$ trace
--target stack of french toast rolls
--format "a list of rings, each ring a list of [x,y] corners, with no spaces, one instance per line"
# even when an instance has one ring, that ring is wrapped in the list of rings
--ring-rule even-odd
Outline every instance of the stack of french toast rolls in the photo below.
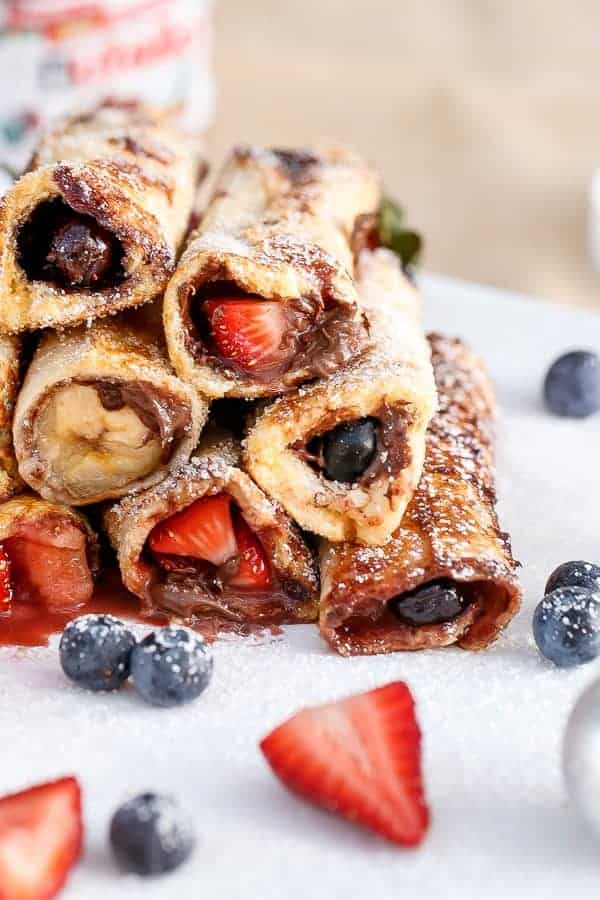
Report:
[[[0,219],[0,563],[9,569],[13,599],[45,604],[53,609],[86,611],[99,571],[99,543],[85,513],[100,521],[116,554],[123,582],[148,614],[158,611],[188,625],[266,625],[316,621],[325,640],[342,655],[457,645],[474,650],[488,645],[517,611],[520,595],[508,538],[499,528],[495,507],[492,447],[493,392],[483,365],[460,340],[424,335],[419,294],[395,254],[379,245],[377,222],[382,200],[380,177],[358,155],[333,144],[309,151],[242,147],[231,152],[200,215],[194,212],[206,169],[197,144],[178,131],[169,115],[137,104],[109,104],[63,124],[42,141],[29,168],[2,200]]]

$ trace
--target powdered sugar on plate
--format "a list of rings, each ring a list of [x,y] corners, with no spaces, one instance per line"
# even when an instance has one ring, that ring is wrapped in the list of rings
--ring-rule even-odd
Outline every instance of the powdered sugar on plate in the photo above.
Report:
[[[86,854],[62,896],[67,900],[185,898],[285,900],[380,900],[449,898],[499,900],[509,897],[545,900],[555,896],[596,897],[600,875],[600,848],[587,836],[568,804],[560,772],[560,747],[565,720],[581,689],[600,674],[600,661],[572,671],[556,670],[538,657],[531,634],[531,614],[552,568],[569,558],[600,560],[599,418],[576,422],[550,418],[541,409],[540,390],[545,367],[562,351],[579,346],[600,348],[600,317],[521,301],[498,292],[431,277],[424,281],[428,327],[465,338],[486,361],[496,382],[501,416],[498,425],[498,482],[502,524],[511,532],[516,556],[523,561],[524,609],[494,647],[478,654],[454,649],[345,660],[326,649],[311,626],[288,627],[281,636],[228,637],[214,646],[214,678],[203,696],[185,708],[161,710],[145,706],[130,688],[113,695],[91,695],[68,683],[59,667],[56,639],[48,649],[0,652],[0,731],[4,737],[0,792],[73,771],[82,779],[87,832]],[[423,734],[426,790],[432,813],[432,828],[420,850],[396,849],[287,795],[263,761],[256,744],[270,729],[301,706],[320,703],[399,678],[407,681],[414,693]],[[199,843],[190,861],[174,874],[150,880],[118,874],[106,843],[110,816],[121,802],[144,789],[173,794],[192,815]]]

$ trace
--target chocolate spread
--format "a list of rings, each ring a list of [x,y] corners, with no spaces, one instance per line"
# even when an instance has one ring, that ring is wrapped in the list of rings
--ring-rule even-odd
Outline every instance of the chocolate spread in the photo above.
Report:
[[[232,621],[245,622],[255,622],[266,621],[270,623],[285,621],[298,602],[308,599],[305,589],[299,582],[282,584],[271,574],[272,586],[265,590],[253,590],[229,586],[227,582],[228,571],[237,569],[237,558],[230,560],[221,567],[217,567],[206,561],[192,558],[149,553],[160,569],[157,579],[150,589],[151,598],[157,609],[174,613],[186,619],[211,615]]]
[[[119,240],[91,216],[75,212],[60,197],[40,203],[21,227],[17,236],[18,260],[29,279],[54,282],[58,287],[65,289],[87,289],[98,290],[118,284],[123,278],[122,264],[123,250]]]
[[[163,451],[163,459],[167,462],[173,451],[174,446],[181,438],[185,429],[189,423],[190,414],[186,406],[172,396],[163,395],[155,388],[142,382],[135,383],[104,380],[89,382],[82,381],[77,383],[88,384],[94,387],[105,410],[119,410],[126,406],[130,407],[149,430],[155,435],[159,435]]]
[[[374,457],[357,482],[362,486],[367,486],[381,475],[386,474],[393,479],[411,463],[411,457],[407,439],[408,426],[410,425],[408,409],[404,408],[400,411],[385,402],[369,417],[376,422],[376,448]],[[324,475],[325,463],[324,465],[322,440],[325,434],[341,423],[336,412],[332,412],[320,425],[319,432],[305,437],[302,441],[292,447],[307,463]]]
[[[186,327],[188,347],[199,364],[209,364],[246,382],[263,383],[282,382],[282,389],[294,385],[294,376],[300,372],[307,373],[303,380],[331,375],[347,364],[364,346],[365,328],[362,319],[351,318],[347,309],[336,304],[326,308],[321,300],[316,298],[297,298],[283,302],[287,325],[284,340],[272,366],[248,373],[232,361],[222,359],[216,351],[202,307],[202,300],[221,295],[251,297],[236,286],[226,282],[217,282],[203,288],[201,300],[190,288],[183,288],[182,309]]]

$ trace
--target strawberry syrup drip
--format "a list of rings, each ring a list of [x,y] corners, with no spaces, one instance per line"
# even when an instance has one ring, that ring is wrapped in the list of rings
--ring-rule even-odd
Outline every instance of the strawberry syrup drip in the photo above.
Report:
[[[71,609],[64,612],[50,611],[43,603],[23,602],[19,600],[18,587],[14,592],[11,611],[0,616],[0,646],[46,646],[51,635],[62,632],[66,623],[80,615],[95,613],[99,614],[104,613],[133,622],[160,626],[168,624],[168,616],[156,614],[150,616],[142,613],[138,599],[126,590],[121,581],[117,571],[113,570],[107,572],[97,583],[91,601],[75,610]]]

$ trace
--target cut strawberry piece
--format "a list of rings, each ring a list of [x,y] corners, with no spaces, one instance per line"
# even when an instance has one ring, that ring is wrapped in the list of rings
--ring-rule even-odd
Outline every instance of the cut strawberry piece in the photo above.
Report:
[[[74,525],[62,522],[58,528],[55,523],[49,522],[47,528],[41,523],[23,527],[16,536],[5,540],[5,548],[11,560],[12,580],[17,600],[25,602],[44,603],[50,609],[65,610],[78,608],[90,600],[93,590],[93,579],[88,565],[85,533]]]
[[[428,812],[424,799],[420,762],[420,732],[415,716],[413,699],[407,686],[401,682],[394,682],[383,687],[330,704],[303,710],[281,725],[263,740],[260,746],[273,771],[287,787],[316,804],[346,817],[398,844],[412,846],[421,843],[428,826]]]
[[[248,373],[265,371],[278,365],[282,360],[281,344],[287,328],[287,322],[282,303],[277,302],[246,299],[219,298],[205,301],[204,308],[216,347],[222,358],[232,362]]]
[[[0,900],[48,900],[55,897],[65,883],[70,869],[80,856],[82,844],[81,790],[75,778],[68,777],[57,781],[40,785],[0,799]]]
[[[209,561],[218,567],[237,554],[237,546],[231,514],[231,498],[225,493],[197,500],[187,508],[155,526],[149,537],[150,549],[158,553],[188,556]]]
[[[10,611],[12,598],[11,566],[10,560],[2,544],[0,544],[0,614]]]
[[[238,511],[234,515],[234,528],[237,542],[239,562],[237,572],[227,581],[228,585],[242,588],[255,589],[266,589],[270,587],[271,580],[265,551],[257,537],[249,527]]]

